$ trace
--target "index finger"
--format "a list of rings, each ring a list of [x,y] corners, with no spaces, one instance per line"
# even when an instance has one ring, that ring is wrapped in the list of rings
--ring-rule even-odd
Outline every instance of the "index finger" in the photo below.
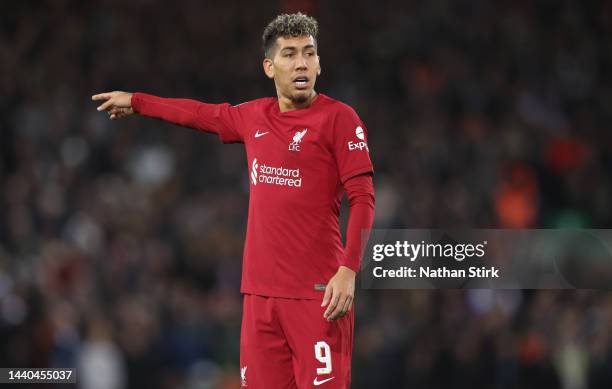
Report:
[[[110,100],[108,100],[98,107],[97,108],[98,111],[105,111],[109,109],[113,104],[113,101],[109,99]]]
[[[107,100],[111,98],[111,93],[101,93],[92,96],[92,101],[103,100]]]

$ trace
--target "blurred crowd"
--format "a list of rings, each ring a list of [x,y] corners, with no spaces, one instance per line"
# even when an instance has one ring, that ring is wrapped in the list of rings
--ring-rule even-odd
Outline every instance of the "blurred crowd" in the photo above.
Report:
[[[248,170],[241,145],[223,145],[213,136],[137,116],[112,123],[90,100],[91,94],[113,90],[141,91],[165,96],[234,103],[276,94],[272,83],[262,74],[260,37],[265,26],[277,13],[301,10],[316,17],[320,24],[319,52],[323,71],[316,90],[354,106],[368,128],[371,154],[376,170],[376,228],[609,228],[612,221],[612,78],[612,3],[604,0],[586,1],[557,0],[515,1],[462,0],[374,1],[369,0],[246,2],[175,1],[170,4],[151,0],[87,2],[60,0],[43,3],[31,1],[0,2],[0,367],[77,367],[80,388],[237,388],[240,384],[238,360],[241,313],[240,272],[248,202]],[[400,291],[357,290],[353,389],[387,388],[596,389],[612,386],[612,295],[604,291],[492,291],[488,290]]]

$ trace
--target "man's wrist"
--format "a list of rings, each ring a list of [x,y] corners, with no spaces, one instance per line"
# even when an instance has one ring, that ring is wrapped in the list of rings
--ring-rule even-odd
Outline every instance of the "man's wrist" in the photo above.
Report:
[[[349,274],[355,277],[356,275],[356,271],[345,265],[340,265],[338,271],[346,274]]]

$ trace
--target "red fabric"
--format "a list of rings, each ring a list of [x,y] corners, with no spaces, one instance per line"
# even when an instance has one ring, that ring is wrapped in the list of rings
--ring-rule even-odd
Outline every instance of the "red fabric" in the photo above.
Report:
[[[290,389],[319,387],[314,384],[322,381],[321,388],[345,389],[350,387],[352,346],[353,342],[354,314],[352,309],[345,317],[329,322],[322,317],[326,307],[321,307],[320,302],[315,300],[275,298],[246,294],[244,297],[240,349],[241,384],[250,389],[286,388]]]
[[[370,233],[374,218],[375,201],[373,184],[371,175],[360,175],[347,180],[344,185],[345,190],[349,201],[350,209],[346,238],[346,244],[341,264],[348,267],[357,273],[360,268],[362,255]]]
[[[219,135],[223,142],[228,143],[241,142],[241,136],[233,130],[235,128],[238,121],[239,110],[227,103],[221,104],[209,104],[190,99],[168,98],[164,98],[138,92],[132,94],[131,104],[134,111],[142,115],[159,119],[186,127],[208,132],[214,133]]]
[[[350,218],[350,231],[346,251],[342,244],[339,222],[340,201],[345,188],[352,191],[349,178],[373,173],[367,142],[367,130],[352,108],[320,93],[308,108],[286,112],[281,112],[276,98],[263,98],[235,106],[227,104],[207,104],[185,99],[166,99],[136,92],[132,98],[133,109],[138,113],[200,130],[217,133],[224,142],[241,142],[245,144],[250,192],[248,222],[244,253],[241,292],[266,296],[322,300],[324,291],[319,285],[325,285],[343,263],[356,270],[359,262],[360,239],[356,237],[367,223],[368,216],[362,211],[364,195],[350,195],[356,205]]]

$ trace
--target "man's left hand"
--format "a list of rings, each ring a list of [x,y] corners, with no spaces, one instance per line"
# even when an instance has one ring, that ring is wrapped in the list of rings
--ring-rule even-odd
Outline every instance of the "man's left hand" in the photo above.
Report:
[[[321,306],[328,306],[323,317],[329,321],[332,321],[340,318],[347,314],[351,309],[354,297],[356,273],[348,267],[340,266],[336,274],[331,278],[327,284],[325,292]]]

